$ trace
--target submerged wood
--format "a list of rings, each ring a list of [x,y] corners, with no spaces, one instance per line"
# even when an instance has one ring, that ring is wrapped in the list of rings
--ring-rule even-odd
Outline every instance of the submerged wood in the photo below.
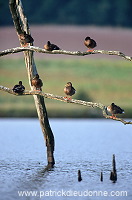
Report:
[[[100,181],[103,182],[103,172],[101,172],[100,177]]]
[[[47,158],[48,164],[49,166],[53,166],[55,164],[54,155],[54,136],[50,126],[46,109],[44,100],[44,96],[37,95],[33,95],[40,123],[45,140],[47,148]],[[14,24],[17,34],[18,35],[22,32],[24,31],[29,34],[30,34],[30,31],[27,19],[24,13],[21,0],[9,0],[9,5],[13,20]],[[24,50],[24,54],[25,62],[26,66],[28,75],[29,83],[31,90],[35,90],[34,86],[31,85],[31,81],[33,77],[37,74],[37,69],[35,64],[33,51],[29,51],[27,48],[25,52]]]
[[[79,169],[78,172],[78,182],[82,181],[81,171]]]
[[[117,180],[117,175],[116,166],[115,155],[113,154],[112,166],[113,168],[110,174],[110,180],[112,180],[114,182],[118,181]]]

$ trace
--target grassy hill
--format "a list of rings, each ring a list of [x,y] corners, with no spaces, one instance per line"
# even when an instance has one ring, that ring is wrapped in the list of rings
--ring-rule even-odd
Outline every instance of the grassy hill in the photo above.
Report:
[[[65,84],[70,80],[77,91],[77,92],[73,97],[73,98],[102,103],[107,106],[113,102],[121,107],[126,111],[124,117],[132,117],[132,94],[131,90],[132,80],[132,69],[131,62],[123,60],[104,60],[98,59],[94,60],[81,58],[79,59],[64,59],[54,60],[48,59],[44,60],[36,59],[36,63],[38,71],[42,80],[44,84],[43,91],[47,93],[53,93],[53,94],[65,96],[63,90]],[[32,96],[17,97],[0,91],[0,117],[36,117],[37,115],[35,106],[34,101]],[[6,86],[12,88],[21,79],[27,90],[30,89],[28,82],[26,69],[25,64],[23,59],[11,59],[7,57],[0,59],[0,85]],[[47,109],[49,117],[101,117],[102,115],[99,109],[90,109],[86,107],[75,105],[68,104],[54,100],[45,99]]]

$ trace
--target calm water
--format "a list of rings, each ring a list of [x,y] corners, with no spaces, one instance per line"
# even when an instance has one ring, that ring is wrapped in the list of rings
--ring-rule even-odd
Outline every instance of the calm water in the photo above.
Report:
[[[41,199],[58,200],[68,199],[95,200],[108,200],[115,199],[132,200],[132,125],[123,125],[122,123],[109,120],[93,120],[87,119],[83,120],[53,119],[50,122],[55,138],[55,158],[56,162],[55,167],[51,170],[45,172],[46,162],[46,150],[38,119],[0,119],[0,200],[13,200],[17,199],[28,200],[37,200]],[[116,162],[118,179],[116,183],[112,183],[109,179],[111,168],[112,170],[112,156],[114,153],[116,157]],[[83,180],[78,182],[77,177],[77,173],[80,168]],[[103,182],[100,181],[100,172],[103,171]],[[107,196],[99,196],[101,195],[109,195]],[[110,196],[111,194],[116,196]]]

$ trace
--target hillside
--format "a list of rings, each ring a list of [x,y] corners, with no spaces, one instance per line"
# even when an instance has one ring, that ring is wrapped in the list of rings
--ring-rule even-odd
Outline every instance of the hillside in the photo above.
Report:
[[[125,117],[132,117],[132,105],[131,101],[132,97],[131,88],[132,81],[131,77],[132,71],[131,63],[115,56],[93,55],[82,57],[59,55],[51,55],[35,53],[35,59],[39,73],[44,83],[43,91],[64,96],[63,89],[67,81],[72,81],[77,93],[73,98],[102,103],[108,105],[113,102],[114,102],[120,106],[125,110]],[[97,41],[97,45],[96,49],[119,50],[127,55],[131,55],[132,44],[130,42],[132,39],[132,29],[118,29],[94,27],[58,26],[57,27],[53,26],[31,26],[31,31],[35,41],[34,45],[36,46],[43,47],[43,44],[48,40],[50,40],[58,45],[63,49],[70,50],[76,50],[85,51],[87,50],[83,43],[85,36],[89,35]],[[0,84],[11,88],[20,80],[22,80],[27,90],[29,88],[26,71],[22,52],[17,54],[3,57],[0,60]],[[33,97],[15,97],[1,92],[0,97],[0,117],[36,117],[36,111],[34,106]],[[102,117],[101,113],[96,109],[88,109],[84,107],[66,104],[51,100],[46,100],[49,117]],[[5,27],[0,30],[1,42],[1,50],[14,47],[19,46],[18,39],[13,27]]]

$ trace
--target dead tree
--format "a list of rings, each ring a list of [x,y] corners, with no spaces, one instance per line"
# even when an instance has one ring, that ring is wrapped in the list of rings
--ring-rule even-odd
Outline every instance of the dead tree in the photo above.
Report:
[[[49,54],[59,54],[75,56],[87,56],[93,54],[100,54],[109,55],[118,56],[126,60],[131,61],[132,61],[132,57],[130,56],[128,56],[123,53],[119,51],[115,51],[99,50],[93,50],[92,52],[88,52],[74,51],[58,50],[48,51],[44,49],[37,47],[33,46],[30,46],[26,47],[18,47],[9,49],[2,51],[0,51],[0,57],[3,56],[10,54],[13,54],[26,51],[28,50],[28,51],[40,53]]]
[[[44,97],[39,95],[33,95],[40,123],[45,140],[47,149],[47,156],[48,164],[49,166],[53,166],[55,164],[54,155],[54,136],[51,129],[48,118],[44,100]],[[13,20],[16,31],[18,36],[19,36],[19,34],[25,31],[28,34],[30,34],[30,31],[27,19],[24,13],[21,0],[9,0],[9,5]],[[29,51],[25,51],[24,54],[25,62],[27,70],[29,80],[29,84],[32,91],[34,88],[35,87],[31,85],[31,81],[34,76],[38,73],[37,70],[34,59],[34,55],[33,52]]]
[[[54,156],[54,148],[55,144],[54,140],[54,136],[50,126],[48,118],[44,100],[44,97],[61,101],[68,103],[72,103],[81,105],[94,108],[98,108],[102,110],[103,116],[106,118],[112,119],[107,113],[106,108],[107,107],[100,103],[86,102],[86,101],[71,99],[73,100],[66,100],[64,97],[46,93],[44,93],[41,91],[34,91],[35,87],[31,85],[31,81],[34,76],[38,73],[37,70],[34,59],[34,52],[42,53],[55,54],[62,54],[76,56],[86,56],[92,54],[101,54],[114,55],[119,56],[127,60],[132,61],[132,57],[126,55],[119,51],[113,51],[95,50],[92,52],[84,52],[76,51],[74,52],[62,50],[55,50],[50,52],[40,48],[30,45],[27,47],[18,47],[10,49],[5,50],[0,52],[0,56],[4,56],[10,54],[21,52],[23,51],[24,53],[25,62],[27,70],[30,88],[31,88],[31,91],[26,91],[21,94],[22,95],[33,95],[40,123],[44,137],[47,149],[47,156],[48,166],[52,167],[55,163]],[[24,14],[23,8],[21,0],[9,0],[9,5],[13,20],[14,24],[18,36],[18,38],[21,33],[25,31],[28,34],[30,34],[30,31],[26,16]],[[13,92],[12,89],[2,86],[0,86],[0,90],[7,92],[14,95],[20,95]],[[127,124],[132,124],[132,122],[128,121],[128,122],[122,119],[118,118],[113,118],[113,120],[116,120],[121,122],[126,125]]]
[[[110,174],[110,180],[114,182],[114,184],[117,180],[117,173],[116,166],[115,155],[113,153],[112,166],[113,168]]]

